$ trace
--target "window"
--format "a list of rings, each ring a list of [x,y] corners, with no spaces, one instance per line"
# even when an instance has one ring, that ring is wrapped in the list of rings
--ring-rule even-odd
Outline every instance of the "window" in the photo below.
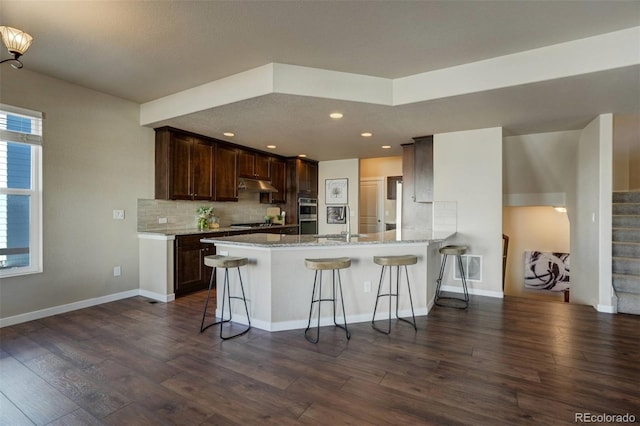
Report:
[[[0,104],[0,277],[14,276],[42,272],[42,199],[41,180],[42,164],[41,160],[42,140],[42,117],[40,113]]]

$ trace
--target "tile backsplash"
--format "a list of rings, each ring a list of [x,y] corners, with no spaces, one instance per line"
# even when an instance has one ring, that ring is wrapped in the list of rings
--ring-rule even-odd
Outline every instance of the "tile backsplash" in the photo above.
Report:
[[[197,215],[196,210],[200,207],[212,207],[214,213],[222,227],[228,226],[233,223],[243,223],[262,222],[266,213],[266,209],[274,206],[269,204],[260,204],[258,193],[241,193],[238,202],[220,202],[138,199],[137,206],[137,230],[141,232],[148,231],[158,231],[192,229],[196,228]],[[167,218],[167,223],[162,224],[158,223],[160,218]]]

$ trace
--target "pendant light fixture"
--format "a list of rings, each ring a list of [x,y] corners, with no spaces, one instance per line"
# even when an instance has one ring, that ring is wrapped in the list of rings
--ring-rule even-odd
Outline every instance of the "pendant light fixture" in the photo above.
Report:
[[[32,36],[18,29],[6,26],[0,26],[0,33],[4,44],[8,50],[15,57],[13,58],[7,59],[0,61],[0,64],[6,62],[11,62],[11,66],[16,69],[20,69],[23,67],[23,63],[19,59],[29,48],[33,40]]]

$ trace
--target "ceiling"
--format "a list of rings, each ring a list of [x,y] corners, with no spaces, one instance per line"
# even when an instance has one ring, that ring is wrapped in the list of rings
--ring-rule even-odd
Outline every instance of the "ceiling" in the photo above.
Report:
[[[392,79],[396,79],[640,26],[640,1],[276,1],[0,1],[1,24],[20,28],[34,36],[34,43],[23,59],[25,69],[54,77],[141,104],[271,63],[280,63]],[[394,106],[280,93],[267,94],[164,120],[153,125],[169,125],[264,150],[267,144],[277,144],[276,154],[287,155],[305,154],[318,160],[378,157],[400,154],[400,144],[410,142],[413,136],[502,125],[507,135],[581,128],[599,113],[637,113],[640,109],[640,67],[633,66]],[[328,118],[328,114],[338,109],[346,115],[340,122]],[[237,133],[233,140],[222,136],[223,130]],[[373,131],[373,138],[363,139],[360,132]],[[4,68],[0,72],[25,72]],[[389,150],[379,148],[383,144],[392,145]]]

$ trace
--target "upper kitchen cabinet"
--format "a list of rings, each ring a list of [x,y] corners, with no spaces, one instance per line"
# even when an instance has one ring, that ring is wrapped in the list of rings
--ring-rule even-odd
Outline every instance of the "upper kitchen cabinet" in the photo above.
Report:
[[[234,147],[217,144],[215,152],[215,189],[214,200],[219,201],[238,201],[238,150]]]
[[[155,199],[195,200],[212,200],[213,194],[214,143],[191,135],[166,128],[156,129],[155,164]]]
[[[433,202],[433,136],[423,136],[414,138],[414,193],[416,202]]]
[[[287,168],[286,163],[283,159],[272,157],[270,161],[271,183],[278,191],[274,193],[260,193],[260,203],[277,204],[285,204],[287,199],[286,193],[287,195],[286,172]]]
[[[317,163],[306,160],[296,159],[296,171],[297,178],[298,196],[305,197],[317,198],[318,190],[318,167]]]
[[[251,151],[240,150],[238,156],[238,166],[239,168],[238,173],[239,177],[262,180],[271,180],[270,169],[270,161],[271,157]]]

